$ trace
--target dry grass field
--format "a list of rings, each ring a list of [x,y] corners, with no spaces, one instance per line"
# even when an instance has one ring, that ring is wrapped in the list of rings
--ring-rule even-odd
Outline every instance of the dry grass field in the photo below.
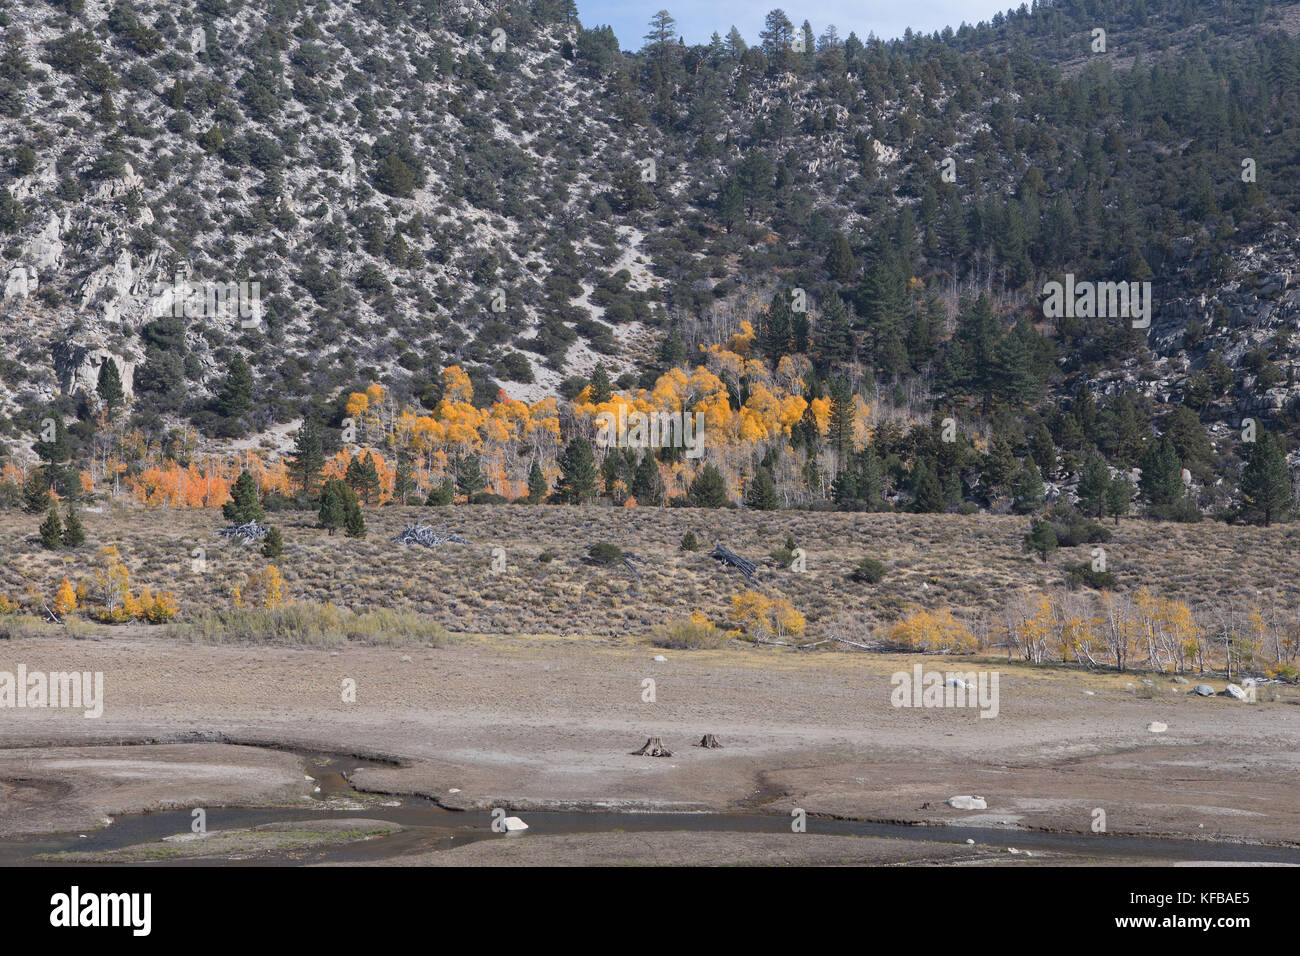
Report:
[[[1088,560],[1091,545],[1059,550],[1045,563],[1021,550],[1028,519],[1017,517],[486,505],[443,508],[393,507],[366,510],[368,536],[357,540],[319,530],[314,512],[277,512],[267,517],[284,531],[285,552],[278,561],[289,600],[326,602],[361,612],[383,608],[427,614],[452,632],[617,635],[643,635],[698,610],[722,623],[731,596],[748,586],[743,577],[707,557],[714,544],[723,544],[760,565],[751,587],[771,597],[786,596],[807,619],[810,639],[837,625],[849,637],[895,619],[911,605],[953,610],[978,629],[1017,593],[1062,587],[1065,565]],[[132,575],[132,586],[174,591],[182,619],[230,603],[232,588],[269,563],[256,546],[241,546],[213,534],[225,524],[216,511],[129,508],[84,514],[88,542],[76,551],[45,551],[35,532],[40,518],[14,512],[0,517],[0,594],[22,602],[35,594],[51,599],[64,576],[93,587],[100,546],[115,544]],[[1104,546],[1121,591],[1145,587],[1203,610],[1249,601],[1287,610],[1300,606],[1300,526],[1239,527],[1208,521],[1192,525],[1125,520]],[[459,533],[471,542],[431,550],[390,543],[406,521]],[[617,545],[638,558],[637,571],[586,564],[587,548],[600,541]],[[864,556],[883,561],[889,572],[879,584],[854,583],[847,575]],[[778,566],[770,557],[790,536],[806,555],[805,573]],[[686,531],[695,531],[701,550],[682,553],[678,545]],[[505,571],[492,570],[495,548],[504,550]],[[196,548],[206,563],[196,572]]]

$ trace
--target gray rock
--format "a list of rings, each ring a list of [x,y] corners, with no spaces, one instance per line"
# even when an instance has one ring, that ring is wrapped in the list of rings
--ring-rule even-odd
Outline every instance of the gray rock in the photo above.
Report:
[[[1187,684],[1190,682],[1188,680],[1180,676],[1176,676],[1172,678],[1174,683],[1179,684]]]
[[[1194,695],[1206,697],[1210,696],[1214,696],[1215,693],[1212,687],[1208,685],[1200,684],[1201,685],[1196,685],[1190,693]]]
[[[1221,695],[1230,697],[1236,700],[1244,701],[1248,699],[1248,695],[1244,689],[1237,685],[1229,683]]]
[[[987,809],[987,804],[984,798],[979,796],[962,795],[950,798],[947,802],[949,806],[955,809],[970,810],[980,810]]]

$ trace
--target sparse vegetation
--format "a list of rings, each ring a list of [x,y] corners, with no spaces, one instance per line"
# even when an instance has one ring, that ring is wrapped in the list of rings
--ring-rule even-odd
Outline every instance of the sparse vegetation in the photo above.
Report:
[[[437,622],[423,615],[386,609],[360,613],[338,608],[330,604],[298,602],[284,607],[270,608],[233,608],[210,611],[178,627],[178,633],[187,639],[211,643],[281,644],[311,646],[332,646],[349,642],[398,646],[410,644],[437,647],[449,640],[448,634]]]

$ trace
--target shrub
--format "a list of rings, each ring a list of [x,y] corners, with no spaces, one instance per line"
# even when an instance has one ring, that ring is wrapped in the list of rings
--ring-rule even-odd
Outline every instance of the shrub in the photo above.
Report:
[[[435,647],[444,645],[450,638],[444,628],[430,618],[416,613],[386,609],[360,613],[338,608],[333,605],[302,602],[278,608],[234,608],[210,611],[193,621],[180,626],[179,633],[189,640],[217,643],[286,644],[292,645],[331,646],[349,642],[398,646],[411,643]]]
[[[622,551],[618,546],[603,542],[591,545],[585,562],[597,566],[608,566],[620,563],[624,556]]]
[[[746,591],[732,596],[729,617],[743,632],[755,638],[770,637],[780,638],[803,636],[806,624],[803,615],[796,611],[788,599],[781,597],[773,599],[758,592]]]
[[[283,578],[275,564],[269,564],[266,568],[249,575],[242,587],[237,584],[231,592],[232,603],[235,607],[256,606],[267,608],[278,608],[290,603],[286,597]]]
[[[787,536],[786,540],[783,546],[773,550],[770,554],[770,558],[777,567],[784,568],[788,568],[793,560],[796,548],[793,536]]]
[[[161,592],[155,596],[147,586],[143,591],[138,603],[137,617],[152,624],[159,624],[171,621],[176,615],[179,608],[172,592]]]
[[[680,551],[691,552],[695,552],[699,550],[699,543],[693,531],[689,530],[682,537],[679,547]]]
[[[870,557],[861,560],[850,573],[849,578],[856,583],[878,584],[885,577],[887,570],[884,564]]]
[[[973,652],[977,647],[977,641],[967,625],[955,618],[952,613],[946,610],[934,612],[919,608],[910,612],[892,626],[889,631],[889,639],[896,645],[911,650]]]
[[[686,620],[667,624],[656,630],[651,639],[653,646],[672,649],[711,649],[723,646],[728,638],[727,634],[718,628],[699,612],[695,612]]]
[[[1072,588],[1088,587],[1100,590],[1114,588],[1117,583],[1114,574],[1109,571],[1096,571],[1092,569],[1091,562],[1086,561],[1066,566],[1066,585]]]
[[[455,496],[455,480],[449,477],[439,485],[434,485],[426,499],[426,505],[439,507],[451,505]]]

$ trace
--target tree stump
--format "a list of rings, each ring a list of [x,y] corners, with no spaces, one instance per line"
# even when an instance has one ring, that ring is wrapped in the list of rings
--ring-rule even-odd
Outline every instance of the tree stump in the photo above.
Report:
[[[722,746],[713,734],[705,734],[696,746],[709,749],[720,749]]]
[[[646,742],[640,750],[633,752],[633,755],[641,755],[655,757],[671,757],[673,754],[663,747],[661,738],[657,737],[649,737]]]

